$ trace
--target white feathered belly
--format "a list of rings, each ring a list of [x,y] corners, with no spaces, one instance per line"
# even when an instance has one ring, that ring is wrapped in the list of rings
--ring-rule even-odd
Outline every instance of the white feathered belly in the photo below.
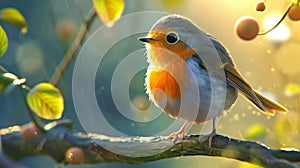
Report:
[[[180,86],[180,90],[181,94],[179,98],[172,98],[166,95],[163,90],[159,89],[155,89],[149,90],[149,82],[146,82],[147,87],[147,91],[151,100],[159,107],[165,112],[169,115],[176,118],[180,118],[192,122],[201,123],[221,115],[223,111],[229,109],[235,101],[237,97],[237,91],[233,88],[227,85],[225,80],[212,74],[208,75],[207,71],[199,66],[197,62],[189,58],[186,63],[186,72],[188,76],[189,82],[186,84],[182,84],[182,82],[178,82]],[[177,72],[171,72],[175,79],[181,79],[180,77],[176,77],[176,75],[183,75]],[[147,79],[149,76],[149,72],[153,69],[148,68],[147,75]]]

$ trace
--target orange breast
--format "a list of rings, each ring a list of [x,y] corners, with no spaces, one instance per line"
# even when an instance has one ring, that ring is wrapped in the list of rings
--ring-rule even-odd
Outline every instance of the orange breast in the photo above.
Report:
[[[181,94],[179,85],[174,77],[168,72],[164,70],[150,70],[150,71],[148,74],[148,86],[151,92],[155,89],[161,89],[167,96],[172,98],[176,98],[180,97]],[[159,98],[158,96],[157,98]]]
[[[159,89],[164,92],[164,94],[170,98],[180,98],[181,94],[183,94],[185,86],[186,87],[188,87],[189,82],[189,78],[187,74],[186,65],[185,61],[181,60],[176,60],[178,61],[172,62],[168,67],[167,65],[164,69],[160,68],[148,69],[147,80],[149,80],[145,82],[147,82],[148,91],[153,94],[153,90],[155,89]],[[158,98],[163,95],[155,95],[153,96]]]

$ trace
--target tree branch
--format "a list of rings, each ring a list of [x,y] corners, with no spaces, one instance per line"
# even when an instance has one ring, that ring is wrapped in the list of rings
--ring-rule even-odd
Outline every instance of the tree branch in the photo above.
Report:
[[[85,164],[91,164],[113,162],[132,164],[137,164],[169,158],[184,156],[200,155],[224,157],[256,164],[264,167],[281,168],[291,168],[299,166],[300,158],[300,151],[275,150],[270,149],[262,144],[255,142],[243,141],[230,138],[220,135],[215,135],[213,139],[211,149],[208,147],[208,135],[191,135],[186,137],[180,142],[173,144],[171,140],[166,137],[135,137],[131,138],[125,137],[109,137],[104,135],[77,133],[71,131],[71,122],[66,120],[51,123],[45,126],[47,132],[38,135],[34,138],[30,140],[24,140],[20,135],[20,126],[15,126],[0,130],[0,134],[2,138],[3,146],[3,151],[14,160],[18,160],[27,156],[44,154],[49,155],[54,158],[57,162],[63,162],[66,150],[73,146],[81,147],[85,153]],[[108,148],[119,152],[117,153],[107,150]]]

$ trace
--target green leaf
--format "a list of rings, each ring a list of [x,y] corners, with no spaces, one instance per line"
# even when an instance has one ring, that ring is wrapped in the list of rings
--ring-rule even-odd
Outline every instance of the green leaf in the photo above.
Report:
[[[263,125],[257,124],[255,124],[251,126],[247,129],[245,139],[250,140],[257,140],[262,138],[266,136],[266,129]]]
[[[11,73],[2,73],[4,74],[0,74],[0,94],[5,94],[13,90],[16,86],[21,84],[25,82],[27,80],[25,79],[20,79],[15,75]]]
[[[115,21],[117,21],[121,16],[125,6],[124,0],[93,0],[94,6],[98,15],[101,19],[104,24],[108,27],[112,27]]]
[[[27,31],[27,23],[25,19],[21,13],[16,9],[15,8],[7,7],[8,8],[3,8],[0,12],[0,21],[5,22],[20,28],[22,33],[26,33]]]
[[[0,59],[6,51],[8,46],[8,41],[7,36],[3,28],[0,26]]]
[[[61,118],[63,112],[64,106],[64,102],[63,97],[59,89],[49,83],[40,83],[35,86],[35,87],[31,89],[27,95],[27,102],[32,111],[33,111],[40,117],[46,119],[52,120]]]

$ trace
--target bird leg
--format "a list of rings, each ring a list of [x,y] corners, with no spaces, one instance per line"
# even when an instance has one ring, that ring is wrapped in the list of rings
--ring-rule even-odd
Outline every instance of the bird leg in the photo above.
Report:
[[[212,142],[213,138],[216,134],[216,122],[215,124],[216,120],[215,122],[216,118],[213,118],[213,129],[211,133],[210,133],[208,138],[209,142],[209,148],[211,149]]]
[[[183,125],[177,132],[171,133],[168,137],[168,139],[172,138],[173,136],[173,138],[172,142],[175,143],[181,135],[182,139],[183,137],[186,133],[187,126],[189,125],[189,121],[186,121]]]

